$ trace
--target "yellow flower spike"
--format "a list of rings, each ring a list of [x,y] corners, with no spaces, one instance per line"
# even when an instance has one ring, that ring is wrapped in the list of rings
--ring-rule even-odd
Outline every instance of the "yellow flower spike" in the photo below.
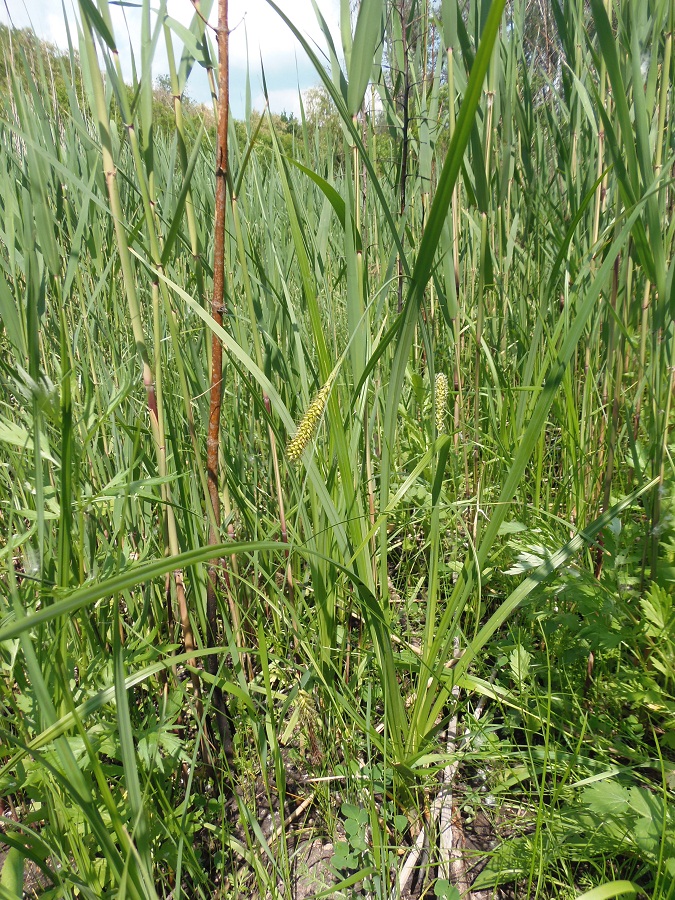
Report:
[[[444,433],[445,429],[445,420],[447,408],[448,390],[448,377],[443,373],[437,373],[435,380],[435,389],[434,406],[436,430],[438,435]]]
[[[299,424],[295,435],[289,442],[287,446],[287,455],[290,461],[295,462],[299,459],[316,432],[327,403],[333,379],[331,378],[320,390],[311,403]]]

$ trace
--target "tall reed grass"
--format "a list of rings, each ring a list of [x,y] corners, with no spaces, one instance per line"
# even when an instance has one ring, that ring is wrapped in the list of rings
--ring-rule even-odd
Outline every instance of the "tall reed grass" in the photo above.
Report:
[[[565,586],[571,565],[599,585],[624,563],[612,553],[619,524],[632,536],[629,583],[638,594],[654,583],[672,597],[673,471],[673,5],[665,0],[556,0],[549,7],[555,26],[546,69],[531,49],[533,12],[524,0],[440,4],[363,0],[353,18],[343,3],[339,49],[321,16],[328,68],[295,22],[270,0],[270,13],[302,43],[331,102],[342,145],[332,145],[305,115],[291,155],[283,147],[267,112],[268,144],[249,114],[243,143],[230,121],[224,240],[225,316],[212,318],[215,149],[204,129],[189,138],[181,99],[195,65],[206,67],[216,94],[218,58],[208,21],[212,3],[200,0],[189,30],[143,0],[143,48],[125,85],[108,0],[81,0],[78,33],[71,32],[66,107],[52,103],[51,74],[26,57],[14,60],[0,128],[1,504],[3,566],[0,629],[4,841],[43,872],[51,897],[279,896],[292,888],[292,850],[283,827],[273,840],[261,830],[250,786],[262,778],[262,793],[282,809],[288,798],[287,745],[315,748],[304,774],[333,775],[369,809],[371,894],[386,895],[398,864],[388,851],[395,815],[414,821],[448,755],[442,736],[453,715],[478,698],[518,706],[518,693],[487,678],[515,615],[543,599],[542,585]],[[209,494],[206,446],[213,336],[224,348],[217,495]],[[161,132],[152,120],[153,57],[162,41],[169,55],[176,128]],[[509,539],[523,532],[544,549],[517,583],[503,574]],[[674,896],[664,848],[644,882],[660,899]],[[211,721],[222,693],[236,731],[226,754]],[[603,774],[586,746],[569,764],[578,782]],[[208,565],[215,557],[222,568],[215,595],[217,632],[210,626]],[[540,811],[546,809],[546,769],[532,764]],[[673,726],[663,711],[654,727],[672,754]],[[542,873],[526,882],[529,897],[549,884]],[[314,802],[334,808],[318,786]]]

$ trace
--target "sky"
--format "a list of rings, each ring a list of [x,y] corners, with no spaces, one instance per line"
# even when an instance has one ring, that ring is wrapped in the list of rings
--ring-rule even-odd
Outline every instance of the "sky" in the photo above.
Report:
[[[261,110],[264,105],[260,64],[262,58],[272,111],[279,113],[285,111],[299,116],[299,90],[303,91],[319,83],[319,78],[301,46],[281,19],[265,0],[229,0],[230,46],[230,94],[232,114],[237,118],[244,117],[247,52],[250,65],[252,108]],[[39,37],[67,50],[67,33],[61,0],[0,0],[0,22],[21,28],[31,26]],[[110,0],[111,15],[123,69],[127,77],[131,71],[131,47],[137,56],[140,48],[141,13],[126,0],[124,7]],[[324,50],[325,40],[318,25],[311,0],[276,0],[277,4],[316,49]],[[188,83],[188,96],[199,102],[210,102],[210,96],[204,70],[197,66],[193,70]],[[332,32],[336,46],[340,48],[339,27],[339,0],[320,0],[321,11]],[[167,0],[168,14],[186,26],[190,23],[194,9],[190,0]],[[160,39],[155,58],[153,71],[154,77],[169,73],[166,51]],[[174,51],[179,62],[181,46],[178,36],[173,34]],[[75,17],[72,0],[64,0],[70,21]],[[214,0],[211,21],[216,22],[217,0]],[[151,7],[156,10],[157,2],[151,0]]]

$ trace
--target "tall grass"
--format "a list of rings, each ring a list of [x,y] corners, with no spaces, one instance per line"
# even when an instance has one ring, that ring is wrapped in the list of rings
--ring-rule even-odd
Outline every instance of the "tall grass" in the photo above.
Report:
[[[532,50],[533,13],[524,0],[432,5],[419,0],[396,11],[381,0],[363,0],[353,21],[343,3],[340,51],[317,10],[331,67],[326,70],[299,27],[269,0],[270,12],[303,43],[330,100],[340,132],[336,146],[306,119],[289,155],[267,112],[268,143],[249,115],[244,143],[230,121],[223,260],[226,315],[213,318],[215,151],[204,128],[190,144],[181,101],[193,65],[206,66],[216,91],[217,57],[201,2],[188,31],[143,0],[143,49],[125,86],[107,0],[83,0],[66,79],[68,108],[51,103],[50,74],[27,58],[17,59],[0,127],[0,300],[3,565],[0,630],[4,840],[42,871],[52,896],[290,896],[294,826],[264,834],[257,810],[291,803],[289,753],[305,774],[334,778],[306,786],[328,834],[339,808],[326,783],[368,811],[368,841],[341,890],[365,880],[373,897],[401,889],[395,844],[412,843],[442,768],[457,757],[444,732],[459,713],[476,736],[474,760],[488,759],[498,784],[532,811],[533,834],[493,860],[492,881],[518,879],[519,896],[546,896],[623,877],[660,898],[672,897],[673,615],[673,258],[672,3],[554,0],[547,67]],[[620,773],[626,808],[648,802],[658,828],[651,844],[577,842],[583,786]],[[627,682],[621,715],[647,703],[639,755],[613,745],[601,710],[617,671]],[[152,120],[153,55],[162,40],[169,54],[176,129],[166,134]],[[206,455],[210,383],[218,380],[221,341],[223,400],[217,463]],[[210,725],[225,709],[235,728],[231,748]],[[484,730],[469,713],[481,697],[494,706]],[[208,571],[214,557],[223,569],[216,583]]]

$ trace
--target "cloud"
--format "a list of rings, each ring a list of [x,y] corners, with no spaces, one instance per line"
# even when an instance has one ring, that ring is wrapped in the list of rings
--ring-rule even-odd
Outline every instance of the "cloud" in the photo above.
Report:
[[[297,88],[277,89],[269,90],[268,95],[271,110],[278,113],[285,111],[289,113],[293,112],[298,118],[300,114],[300,107],[298,89]],[[253,108],[262,109],[265,102],[264,94],[261,91],[258,95],[253,97]]]
[[[231,66],[244,68],[247,60],[246,43],[252,60],[262,58],[265,65],[277,68],[290,67],[294,69],[296,56],[304,57],[304,52],[300,44],[281,18],[265,0],[231,0],[229,13],[232,32],[230,38]],[[310,0],[281,0],[277,4],[314,48],[317,42],[322,48],[325,43]],[[328,3],[322,2],[322,12],[333,34],[338,34],[339,10],[338,0],[332,0]]]
[[[262,109],[265,102],[262,86],[262,67],[264,71],[271,110],[278,112],[285,110],[300,115],[298,90],[303,91],[319,83],[320,79],[300,43],[277,12],[264,0],[229,0],[231,93],[234,111],[244,110],[246,70],[248,65],[254,109]],[[323,62],[326,43],[310,0],[277,0],[277,4],[294,24]],[[321,9],[335,41],[339,47],[339,0],[322,0]]]
[[[60,13],[52,12],[48,14],[46,24],[46,32],[49,36],[48,40],[60,47],[65,49],[68,45],[67,28],[62,12]],[[77,41],[76,35],[71,31],[71,40]]]

